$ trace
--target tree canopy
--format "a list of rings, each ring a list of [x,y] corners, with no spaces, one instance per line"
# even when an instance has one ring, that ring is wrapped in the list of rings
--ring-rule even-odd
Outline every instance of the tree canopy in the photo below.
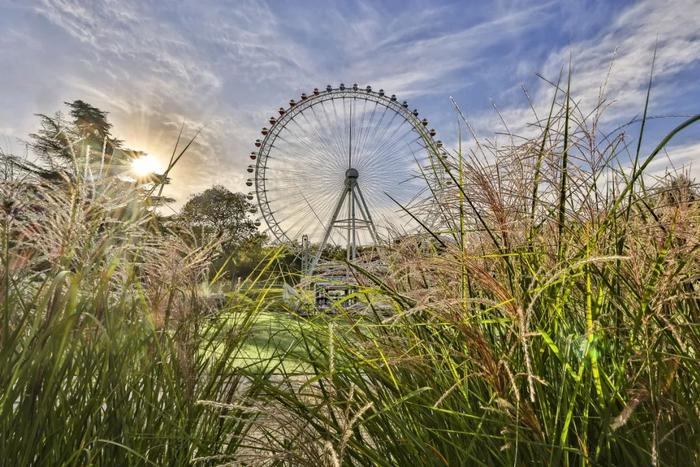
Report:
[[[36,159],[1,153],[0,160],[10,169],[5,171],[14,176],[28,176],[27,180],[55,183],[68,186],[84,178],[90,180],[92,189],[128,190],[136,188],[142,193],[145,205],[151,208],[173,200],[154,194],[155,186],[169,184],[169,179],[162,174],[137,174],[132,169],[132,161],[145,155],[142,151],[126,148],[122,142],[112,134],[112,125],[108,120],[108,113],[82,100],[77,100],[70,102],[65,102],[67,113],[59,111],[52,115],[39,114],[39,127],[36,132],[29,135],[28,145]]]
[[[265,254],[263,246],[266,237],[259,233],[255,222],[249,214],[253,206],[243,193],[235,193],[220,185],[216,185],[191,197],[183,207],[178,218],[179,222],[189,227],[195,235],[197,241],[203,243],[213,236],[217,237],[222,243],[222,253],[213,263],[213,269],[218,271],[224,264],[231,280],[244,276],[253,271]]]
[[[58,169],[68,166],[89,147],[92,154],[99,154],[105,158],[109,168],[117,161],[113,160],[116,151],[122,148],[122,142],[111,134],[112,124],[107,121],[107,113],[81,100],[76,100],[71,102],[65,102],[70,119],[66,118],[61,112],[56,112],[52,117],[45,114],[38,114],[40,121],[40,128],[37,132],[30,135],[30,146],[51,168]],[[128,150],[118,155],[121,159],[128,159]]]
[[[243,193],[234,193],[220,185],[216,185],[190,198],[181,210],[181,218],[194,227],[224,238],[227,243],[237,244],[250,237],[257,232],[254,220],[249,217],[248,213],[253,206]]]

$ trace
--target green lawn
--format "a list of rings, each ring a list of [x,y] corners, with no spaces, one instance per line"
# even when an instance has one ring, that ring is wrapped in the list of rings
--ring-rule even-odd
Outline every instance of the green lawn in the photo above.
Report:
[[[296,374],[306,372],[294,354],[301,350],[297,332],[295,338],[291,330],[307,326],[305,319],[285,311],[264,311],[256,315],[252,324],[237,356],[237,366],[242,368],[269,367],[279,365],[276,373]],[[239,326],[246,317],[241,313],[231,312],[225,318],[228,322],[228,326]],[[224,332],[216,337],[223,340]],[[215,351],[223,347],[222,342]]]

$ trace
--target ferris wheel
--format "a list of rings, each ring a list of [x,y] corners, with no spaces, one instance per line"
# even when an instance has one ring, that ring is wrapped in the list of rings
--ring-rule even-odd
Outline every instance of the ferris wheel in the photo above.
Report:
[[[253,176],[245,183],[255,191],[248,194],[248,200],[257,199],[258,206],[269,231],[278,241],[291,244],[313,243],[318,245],[309,270],[316,266],[325,247],[333,244],[346,248],[348,261],[356,258],[358,246],[380,243],[392,233],[408,233],[416,231],[418,224],[405,211],[428,192],[424,173],[434,165],[432,156],[442,143],[433,140],[436,130],[428,129],[428,120],[419,118],[418,110],[410,110],[406,101],[400,102],[395,95],[387,96],[383,90],[375,91],[369,86],[362,88],[355,84],[350,87],[341,84],[336,88],[329,85],[323,90],[315,89],[308,95],[303,93],[299,101],[289,100],[289,106],[278,110],[279,116],[269,118],[270,127],[262,129],[263,138],[255,141],[256,150],[249,154],[254,163],[246,169]]]

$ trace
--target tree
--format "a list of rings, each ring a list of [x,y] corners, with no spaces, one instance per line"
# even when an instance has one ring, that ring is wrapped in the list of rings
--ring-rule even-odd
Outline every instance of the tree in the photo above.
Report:
[[[114,137],[111,133],[112,124],[107,121],[107,113],[81,100],[66,103],[71,119],[66,119],[60,111],[51,117],[45,114],[38,114],[40,121],[40,128],[37,132],[30,135],[30,145],[33,150],[52,171],[68,171],[75,170],[77,165],[83,164],[85,159],[95,161],[99,160],[100,170],[109,175],[123,172],[128,166],[131,151],[122,148],[122,142]],[[86,157],[86,151],[91,152]]]
[[[255,207],[248,201],[243,193],[234,193],[220,185],[216,185],[190,198],[182,209],[180,218],[202,234],[214,234],[230,246],[236,246],[257,232],[255,221],[248,216],[249,211]]]
[[[113,149],[121,146],[121,142],[111,136],[111,131],[112,125],[107,120],[107,113],[81,100],[77,100],[72,102],[64,102],[70,109],[69,113],[73,119],[73,123],[78,134],[89,142],[101,145],[108,144],[107,152],[111,154]]]
[[[107,118],[108,113],[81,100],[65,102],[70,118],[66,118],[63,113],[57,112],[52,116],[38,114],[40,127],[38,131],[29,135],[29,146],[41,162],[35,163],[15,157],[9,158],[19,169],[45,180],[61,182],[71,180],[87,175],[93,180],[109,178],[112,183],[119,183],[114,178],[119,178],[124,184],[134,183],[145,190],[152,205],[158,205],[169,199],[156,196],[148,190],[148,186],[169,184],[169,179],[163,174],[152,174],[136,177],[132,170],[132,162],[144,155],[142,151],[126,148],[121,141],[111,134],[112,125]]]
[[[58,111],[52,116],[38,114],[40,127],[36,132],[29,135],[29,146],[38,158],[36,162],[12,155],[0,154],[0,160],[18,172],[46,182],[65,184],[72,184],[86,178],[94,189],[100,190],[95,181],[106,181],[104,187],[115,190],[139,190],[143,196],[142,200],[146,206],[152,208],[173,200],[154,193],[155,187],[168,184],[170,180],[163,174],[135,175],[132,170],[132,162],[145,154],[141,151],[125,148],[122,141],[111,134],[112,124],[107,120],[108,113],[81,100],[77,100],[65,103],[68,111],[68,117]]]
[[[191,197],[183,207],[177,221],[187,226],[193,231],[197,242],[201,244],[214,236],[222,242],[222,253],[218,259],[213,262],[213,269],[218,271],[225,263],[231,281],[237,277],[244,276],[254,268],[259,260],[264,254],[262,245],[267,237],[259,233],[255,221],[248,215],[254,206],[243,193],[234,193],[221,185],[217,185]]]

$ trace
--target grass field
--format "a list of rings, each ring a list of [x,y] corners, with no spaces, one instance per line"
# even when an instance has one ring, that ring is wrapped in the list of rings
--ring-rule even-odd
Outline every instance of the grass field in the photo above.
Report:
[[[304,320],[284,310],[276,312],[264,312],[257,315],[248,332],[244,343],[237,357],[239,367],[251,368],[261,364],[268,365],[280,365],[276,372],[288,374],[303,373],[309,370],[294,356],[300,351],[297,330],[306,326]],[[236,323],[236,317],[229,317],[230,321]]]

